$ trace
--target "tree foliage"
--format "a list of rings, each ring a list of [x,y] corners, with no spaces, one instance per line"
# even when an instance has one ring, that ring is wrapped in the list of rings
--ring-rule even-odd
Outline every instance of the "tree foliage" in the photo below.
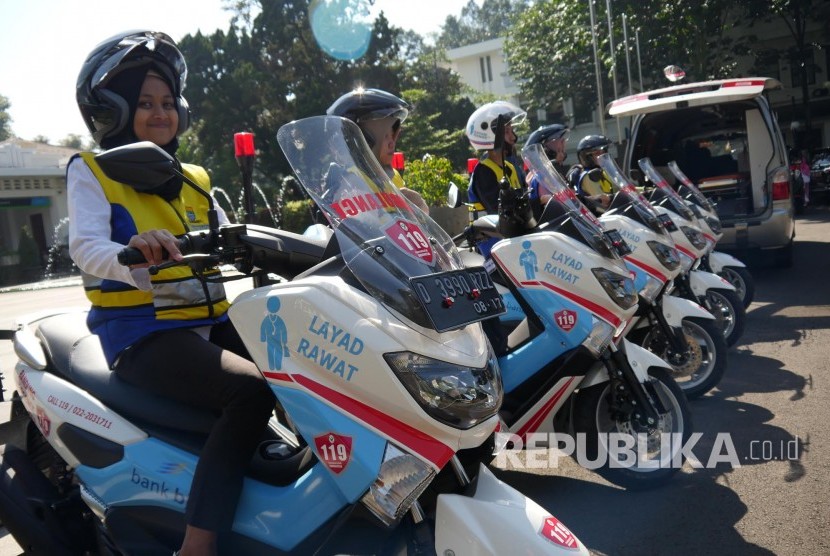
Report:
[[[11,123],[12,119],[8,111],[12,105],[6,96],[0,95],[0,141],[4,141],[12,137]]]
[[[517,18],[529,4],[528,0],[485,0],[480,7],[474,0],[470,0],[462,9],[460,17],[450,16],[446,18],[436,44],[439,48],[450,49],[485,41],[506,35]]]
[[[662,77],[662,68],[671,63],[685,68],[689,80],[703,80],[728,76],[733,73],[738,57],[748,52],[750,37],[744,36],[737,38],[730,32],[743,13],[740,1],[710,0],[703,2],[663,2],[655,0],[617,0],[613,3],[611,17],[612,31],[609,35],[607,3],[594,0],[594,25],[604,98],[612,98],[612,77],[615,64],[619,95],[626,94],[628,67],[633,77],[631,81],[638,81],[639,73],[635,40],[639,31],[640,57],[643,76],[647,88],[670,84]],[[508,35],[505,47],[511,71],[522,77],[522,95],[529,100],[530,108],[547,106],[559,99],[573,97],[576,102],[587,102],[596,107],[596,75],[593,57],[592,32],[589,4],[584,0],[561,0],[557,2],[538,2],[522,13]],[[622,14],[626,14],[627,45],[623,39]],[[642,90],[642,84],[632,82],[632,90]],[[626,47],[630,63],[627,67]]]
[[[403,63],[398,56],[397,36],[400,31],[391,28],[383,16],[375,22],[370,50],[359,61],[338,61],[324,54],[315,42],[308,20],[308,1],[282,2],[248,0],[236,2],[237,21],[250,19],[250,26],[233,25],[226,31],[217,31],[211,35],[186,36],[180,43],[190,68],[186,94],[191,106],[194,124],[183,141],[185,151],[191,160],[212,170],[214,184],[235,191],[239,188],[239,175],[233,153],[233,133],[241,131],[253,132],[256,139],[257,155],[255,181],[273,189],[290,170],[276,141],[276,133],[280,126],[295,119],[322,114],[335,99],[345,92],[361,84],[399,92]],[[256,3],[262,9],[251,19],[248,9]]]

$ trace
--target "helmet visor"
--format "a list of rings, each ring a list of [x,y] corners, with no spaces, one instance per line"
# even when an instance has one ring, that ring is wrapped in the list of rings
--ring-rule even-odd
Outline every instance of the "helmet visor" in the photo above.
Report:
[[[405,121],[409,114],[409,110],[401,106],[393,106],[391,107],[379,108],[360,115],[357,123],[373,120],[378,120],[388,118],[393,118],[397,120],[401,123]]]

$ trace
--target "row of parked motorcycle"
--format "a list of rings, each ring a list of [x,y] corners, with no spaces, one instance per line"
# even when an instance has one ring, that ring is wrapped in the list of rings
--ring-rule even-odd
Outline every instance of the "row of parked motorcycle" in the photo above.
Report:
[[[199,272],[211,266],[232,265],[239,271],[220,280],[254,276],[256,287],[237,296],[228,314],[279,400],[279,407],[251,465],[231,533],[220,540],[223,554],[506,554],[520,546],[526,554],[589,553],[582,541],[547,509],[498,479],[490,467],[497,452],[522,450],[532,438],[581,439],[579,447],[606,480],[629,489],[654,488],[672,479],[682,465],[682,443],[693,432],[688,401],[716,387],[727,368],[727,347],[739,340],[753,289],[751,276],[739,260],[713,250],[721,231],[715,209],[673,163],[668,166],[678,181],[674,188],[646,158],[639,163],[651,186],[644,195],[607,154],[598,161],[615,186],[614,202],[597,218],[583,205],[537,144],[523,149],[524,163],[554,196],[537,219],[527,219],[521,233],[507,232],[496,214],[473,218],[465,231],[454,238],[399,194],[375,159],[355,123],[323,115],[292,122],[280,128],[277,139],[299,182],[328,221],[304,234],[240,223],[183,236],[184,263]],[[181,543],[183,512],[200,447],[216,416],[193,407],[182,407],[122,382],[108,369],[96,337],[86,329],[84,312],[59,312],[22,317],[10,336],[19,360],[14,370],[8,421],[0,426],[4,449],[0,479],[0,519],[26,551],[54,554],[168,554]],[[174,161],[151,143],[139,143],[100,153],[95,159],[109,176],[128,176],[133,188],[150,188],[178,173]],[[474,250],[478,240],[499,238],[487,260]],[[262,332],[277,322],[287,330],[284,341]],[[610,443],[619,436],[632,439],[621,452]]]

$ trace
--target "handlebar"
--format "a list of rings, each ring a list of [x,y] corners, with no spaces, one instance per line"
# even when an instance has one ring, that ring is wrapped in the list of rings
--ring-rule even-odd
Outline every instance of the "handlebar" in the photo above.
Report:
[[[254,268],[267,273],[272,272],[289,279],[321,262],[326,251],[327,240],[314,239],[282,230],[253,225],[238,224],[225,226],[211,232],[205,231],[191,232],[179,237],[179,248],[184,257],[183,261],[169,261],[149,269],[151,273],[171,266],[182,265],[191,266],[194,270],[226,264],[236,265],[238,270],[244,274],[254,274]],[[140,264],[146,261],[139,249],[127,247],[118,253],[118,262],[123,265]]]

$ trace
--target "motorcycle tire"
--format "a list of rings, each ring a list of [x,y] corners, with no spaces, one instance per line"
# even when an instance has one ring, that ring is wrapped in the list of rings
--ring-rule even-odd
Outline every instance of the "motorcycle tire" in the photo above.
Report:
[[[735,291],[720,289],[711,289],[706,292],[706,297],[704,305],[708,311],[714,315],[718,323],[721,324],[724,337],[728,348],[732,346],[742,337],[745,325],[746,313],[743,303]],[[715,313],[720,310],[720,314]]]
[[[751,274],[746,268],[738,267],[724,267],[719,275],[735,286],[738,297],[741,298],[744,308],[748,308],[754,298],[755,289],[754,280]]]
[[[695,342],[699,349],[694,355],[700,355],[700,362],[698,369],[689,374],[680,367],[672,366],[676,372],[675,381],[689,400],[698,398],[716,386],[722,378],[726,370],[728,357],[726,341],[720,328],[716,322],[708,319],[686,318],[683,322],[683,331],[688,341]],[[652,329],[643,339],[641,345],[654,353],[671,365],[673,360],[668,353],[668,343],[663,337],[655,338],[656,329]]]
[[[661,402],[668,411],[660,416],[658,427],[648,435],[645,445],[648,449],[657,448],[655,455],[643,463],[637,454],[637,465],[631,465],[626,459],[614,458],[608,447],[607,440],[610,433],[630,433],[633,427],[630,421],[619,421],[612,417],[609,402],[611,383],[605,382],[579,391],[574,401],[573,429],[577,436],[577,449],[574,454],[579,464],[582,456],[605,479],[614,484],[630,490],[643,490],[660,487],[668,482],[682,467],[684,456],[681,450],[690,437],[692,429],[691,413],[684,393],[665,369],[651,368],[649,373]],[[584,433],[583,454],[580,454],[580,433]],[[663,434],[671,434],[671,441],[661,442]]]

